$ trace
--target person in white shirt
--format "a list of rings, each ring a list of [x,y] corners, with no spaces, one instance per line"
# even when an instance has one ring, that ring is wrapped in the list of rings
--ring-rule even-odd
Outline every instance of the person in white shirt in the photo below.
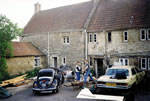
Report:
[[[77,77],[76,79],[79,81],[80,81],[80,74],[81,70],[80,63],[79,60],[76,64],[75,68],[75,72]]]

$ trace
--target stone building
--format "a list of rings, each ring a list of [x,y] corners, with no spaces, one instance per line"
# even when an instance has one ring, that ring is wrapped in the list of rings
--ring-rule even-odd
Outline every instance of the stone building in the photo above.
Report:
[[[7,60],[8,72],[10,75],[14,75],[22,73],[26,73],[24,72],[29,71],[35,68],[41,67],[39,68],[45,68],[46,64],[46,56],[38,49],[31,43],[27,42],[13,42],[13,57],[9,58],[7,58]]]
[[[100,0],[100,1],[95,12],[87,29],[89,38],[88,43],[88,55],[91,65],[95,67],[98,71],[99,72],[102,67],[108,67],[111,65],[118,65],[118,63],[121,65],[135,65],[141,69],[146,70],[150,69],[150,1],[148,0]]]
[[[54,66],[57,67],[64,64],[67,64],[73,67],[76,61],[82,61],[88,58],[91,67],[93,67],[96,71],[96,75],[100,74],[102,68],[107,68],[111,65],[117,65],[115,64],[126,65],[135,65],[139,67],[139,69],[147,70],[150,69],[150,0],[91,0],[91,1],[83,3],[51,9],[43,11],[38,10],[33,16],[29,22],[26,26],[24,30],[24,36],[21,41],[30,41],[37,45],[48,57],[48,63],[50,63],[50,66]]]
[[[39,11],[38,13],[35,9],[36,12],[28,23],[24,29],[24,34],[22,40],[23,41],[28,41],[32,42],[38,46],[40,50],[42,50],[48,57],[47,56],[48,64],[52,67],[59,67],[62,65],[68,65],[73,67],[77,61],[82,61],[86,58],[85,51],[85,33],[84,28],[86,21],[93,6],[93,2],[91,0],[90,2],[86,2],[73,5],[56,8],[42,11],[38,10]],[[36,6],[38,5],[40,4],[36,4]]]

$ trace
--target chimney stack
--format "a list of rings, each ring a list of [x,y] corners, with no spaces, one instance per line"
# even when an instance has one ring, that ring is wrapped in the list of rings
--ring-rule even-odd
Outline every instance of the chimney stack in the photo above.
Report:
[[[35,13],[38,13],[41,9],[41,4],[37,3],[35,5]]]

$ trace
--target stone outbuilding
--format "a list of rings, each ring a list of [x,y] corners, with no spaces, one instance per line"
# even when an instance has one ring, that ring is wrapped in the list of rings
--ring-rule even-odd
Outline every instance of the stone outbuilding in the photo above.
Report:
[[[8,73],[11,75],[16,75],[22,73],[24,73],[31,70],[35,68],[44,68],[46,65],[46,56],[36,47],[31,43],[29,42],[13,42],[13,57],[9,58],[7,58],[7,59]]]

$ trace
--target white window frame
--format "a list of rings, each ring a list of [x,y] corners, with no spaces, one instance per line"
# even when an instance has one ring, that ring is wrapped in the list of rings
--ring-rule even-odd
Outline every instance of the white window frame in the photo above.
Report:
[[[93,42],[93,38],[92,33],[89,33],[89,43],[92,43]]]
[[[150,58],[148,58],[148,69],[150,69]]]
[[[41,61],[40,56],[35,56],[34,61],[34,67],[40,67],[41,65]]]
[[[150,40],[150,28],[148,28],[147,31],[147,40]]]
[[[62,64],[65,65],[66,65],[66,57],[62,57]],[[65,58],[65,62],[64,60]]]
[[[143,70],[145,70],[147,66],[147,58],[143,58],[141,58],[141,69],[145,69]],[[142,65],[142,60],[144,59],[145,61],[145,67],[143,68]]]
[[[141,29],[140,32],[140,39],[141,41],[145,41],[146,39],[146,29],[145,29]],[[142,31],[144,30],[145,32],[145,39],[142,39]]]
[[[120,65],[124,66],[129,66],[129,59],[127,58],[119,58]],[[126,59],[127,61],[127,65],[125,63]],[[121,61],[122,59],[122,63]]]
[[[128,31],[123,31],[123,38],[124,42],[128,42]],[[127,33],[127,40],[125,40],[126,35],[124,34]]]
[[[97,41],[97,33],[94,33],[93,36],[93,42],[96,43]],[[96,37],[95,38],[95,36],[96,36]]]
[[[63,43],[66,44],[70,44],[70,40],[69,36],[63,36]]]

